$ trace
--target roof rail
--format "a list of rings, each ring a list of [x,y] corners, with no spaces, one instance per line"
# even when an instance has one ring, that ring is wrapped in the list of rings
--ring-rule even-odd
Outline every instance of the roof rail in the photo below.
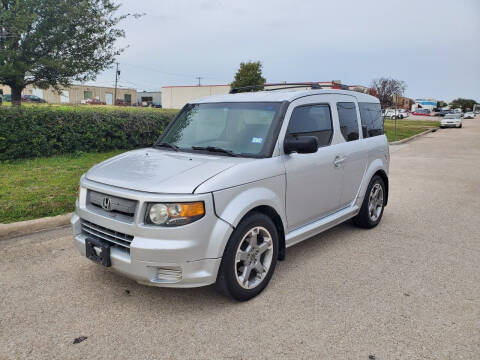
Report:
[[[270,91],[286,89],[293,88],[305,87],[309,87],[312,89],[320,89],[323,87],[319,83],[313,82],[299,82],[297,83],[274,83],[254,85],[236,88],[232,88],[229,93],[234,94],[238,93],[244,90],[250,90],[261,89],[267,86],[283,86],[278,88],[272,89],[265,89],[265,91]]]

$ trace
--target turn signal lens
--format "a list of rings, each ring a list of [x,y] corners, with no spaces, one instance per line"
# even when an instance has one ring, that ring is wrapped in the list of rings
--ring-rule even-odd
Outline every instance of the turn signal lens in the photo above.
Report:
[[[195,221],[204,216],[205,213],[204,202],[192,202],[190,203],[157,203],[149,204],[147,209],[145,221],[147,224],[151,224],[163,226],[175,226],[184,225]]]

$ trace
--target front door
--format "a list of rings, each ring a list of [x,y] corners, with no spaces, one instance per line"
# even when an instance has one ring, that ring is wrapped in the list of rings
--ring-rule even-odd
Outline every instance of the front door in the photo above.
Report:
[[[111,93],[105,93],[105,101],[107,105],[112,105],[113,103],[113,94]]]
[[[335,103],[331,95],[316,95],[302,98],[292,102],[285,118],[289,120],[288,126],[284,134],[284,138],[290,137],[313,136],[317,138],[319,147],[316,153],[306,154],[291,153],[283,155],[286,172],[286,210],[288,229],[290,231],[319,219],[339,210],[342,184],[343,168],[337,161],[339,157],[336,141],[338,136],[334,130],[339,127],[334,125],[334,120],[332,114],[332,107]]]

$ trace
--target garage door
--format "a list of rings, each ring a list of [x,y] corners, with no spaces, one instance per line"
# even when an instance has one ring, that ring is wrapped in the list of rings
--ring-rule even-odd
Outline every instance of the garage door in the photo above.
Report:
[[[32,92],[32,96],[33,95],[39,96],[38,97],[43,99],[43,97],[44,93],[42,89],[34,88]]]

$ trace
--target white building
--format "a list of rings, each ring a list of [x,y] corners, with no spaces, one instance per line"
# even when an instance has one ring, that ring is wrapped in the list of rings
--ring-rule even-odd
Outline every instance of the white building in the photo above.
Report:
[[[153,105],[157,106],[162,105],[162,92],[160,91],[140,91],[142,92],[137,91],[137,104],[141,106],[146,106]]]
[[[434,108],[437,108],[437,101],[433,99],[417,99],[413,100],[415,101],[413,105],[411,110],[414,111],[419,108],[426,109],[433,111]]]

